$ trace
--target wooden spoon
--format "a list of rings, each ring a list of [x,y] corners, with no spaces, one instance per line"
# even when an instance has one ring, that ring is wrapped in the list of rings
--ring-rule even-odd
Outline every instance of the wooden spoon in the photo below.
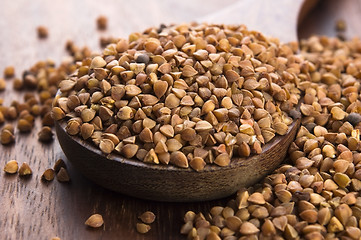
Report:
[[[208,164],[202,172],[197,172],[191,169],[184,169],[169,165],[157,165],[147,164],[137,160],[124,158],[117,154],[104,155],[99,149],[92,144],[77,137],[71,136],[66,133],[66,121],[62,120],[55,123],[57,136],[61,146],[66,156],[81,173],[96,183],[106,188],[129,195],[150,200],[183,202],[196,201],[202,201],[220,198],[231,195],[242,187],[252,185],[271,172],[282,162],[286,154],[288,147],[293,140],[298,129],[300,120],[295,120],[290,126],[286,135],[276,137],[264,146],[261,154],[245,158],[233,158],[230,165],[226,167],[221,167]],[[233,6],[220,11],[207,18],[201,19],[208,22],[243,23],[252,28],[278,37],[283,41],[297,40],[296,35],[297,18],[304,0],[279,0],[275,1],[263,0],[247,0],[239,2]]]

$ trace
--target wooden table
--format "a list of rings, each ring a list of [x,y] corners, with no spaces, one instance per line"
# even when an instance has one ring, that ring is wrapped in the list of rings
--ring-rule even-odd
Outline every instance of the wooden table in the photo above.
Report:
[[[57,236],[63,239],[184,239],[179,233],[183,215],[188,210],[205,211],[216,204],[225,204],[228,199],[198,203],[163,203],[140,200],[109,191],[95,185],[83,177],[67,162],[71,180],[70,184],[62,184],[56,181],[45,184],[40,180],[43,171],[52,166],[59,157],[66,160],[56,140],[48,145],[37,142],[37,133],[41,126],[39,119],[36,120],[36,128],[29,134],[16,134],[16,145],[0,146],[0,168],[9,160],[16,159],[20,164],[27,161],[34,171],[31,179],[22,179],[16,175],[8,175],[0,170],[0,239],[50,239]],[[58,63],[66,54],[64,48],[65,40],[72,39],[79,46],[87,45],[92,49],[99,50],[99,37],[104,36],[126,37],[129,33],[164,23],[177,23],[190,21],[233,3],[236,0],[210,0],[206,2],[199,0],[187,0],[179,1],[153,0],[119,1],[115,0],[99,1],[84,1],[56,0],[50,1],[2,0],[0,10],[0,74],[7,65],[15,65],[16,75],[20,77],[23,71],[39,60],[53,59]],[[341,1],[334,0],[322,2],[301,26],[303,36],[316,32],[335,36],[334,23],[337,18],[344,18],[348,25],[346,36],[360,35],[361,27],[356,25],[360,22],[361,1],[355,0]],[[137,216],[147,210],[153,211],[157,217],[150,232],[144,236],[135,232],[135,225],[138,221]],[[105,222],[104,227],[97,229],[89,229],[83,223],[93,212],[102,214]],[[9,105],[13,99],[22,100],[22,93],[13,91],[10,79],[5,92],[0,93],[0,98],[5,99],[5,105]],[[104,32],[96,31],[95,19],[102,14],[107,16],[109,21],[108,30]],[[44,40],[38,40],[36,29],[40,24],[49,28],[49,37]]]

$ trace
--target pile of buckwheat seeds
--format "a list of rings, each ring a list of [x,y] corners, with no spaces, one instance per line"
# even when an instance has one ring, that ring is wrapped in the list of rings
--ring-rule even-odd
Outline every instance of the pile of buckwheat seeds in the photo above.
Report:
[[[235,198],[225,206],[214,206],[209,212],[196,214],[191,211],[187,212],[184,217],[185,224],[181,227],[181,233],[187,235],[189,239],[224,239],[228,240],[239,239],[361,239],[361,195],[361,146],[360,139],[361,117],[360,112],[361,42],[358,38],[345,42],[338,39],[322,37],[312,37],[300,42],[301,55],[304,59],[301,70],[305,75],[297,87],[304,93],[301,109],[302,115],[302,125],[289,149],[286,163],[265,178],[257,185],[244,189],[240,189]]]
[[[277,39],[267,38],[258,32],[250,31],[243,25],[238,26],[196,24],[192,25],[178,25],[160,28],[151,28],[140,34],[136,33],[129,36],[129,40],[122,40],[108,45],[101,56],[83,59],[79,65],[77,71],[59,84],[61,95],[57,96],[52,114],[55,120],[67,119],[66,132],[71,135],[78,136],[85,140],[90,140],[105,154],[116,152],[127,158],[134,158],[147,163],[160,164],[171,164],[184,168],[190,167],[197,171],[202,171],[206,164],[229,165],[232,157],[245,157],[262,152],[262,146],[270,141],[277,135],[286,135],[289,126],[293,121],[292,116],[299,115],[295,109],[300,97],[300,91],[297,87],[300,80],[301,58],[294,54],[294,46],[280,44]]]
[[[111,40],[101,56],[92,57],[88,48],[79,49],[70,41],[66,47],[73,58],[57,67],[50,61],[37,63],[20,77],[13,80],[13,89],[25,92],[24,102],[13,101],[10,106],[4,106],[0,98],[0,124],[17,120],[16,130],[11,123],[6,123],[0,131],[1,145],[14,144],[16,131],[31,132],[36,117],[41,116],[43,127],[38,135],[39,141],[50,142],[53,138],[52,127],[55,120],[67,119],[67,133],[94,143],[105,154],[116,152],[127,158],[134,158],[152,164],[171,164],[200,171],[208,164],[227,166],[233,156],[247,157],[261,152],[263,146],[277,135],[284,135],[295,118],[301,118],[301,126],[294,141],[289,148],[285,163],[254,186],[239,190],[234,198],[224,206],[214,206],[208,212],[196,213],[189,211],[184,215],[184,224],[179,231],[189,239],[205,240],[222,239],[228,240],[247,239],[361,239],[361,145],[360,141],[361,115],[360,81],[361,75],[361,42],[358,38],[346,42],[336,38],[314,37],[300,41],[300,53],[296,44],[282,44],[276,39],[268,38],[257,32],[247,30],[245,26],[203,25],[178,25],[148,29],[142,33],[131,34],[128,40]],[[43,181],[50,181],[57,175],[59,181],[69,181],[64,161],[58,160],[53,169],[47,169],[42,176]],[[156,216],[148,211],[140,215],[136,228],[139,233],[147,233]],[[19,170],[20,175],[33,174],[26,162],[19,169],[16,160],[10,160],[3,169],[11,175]],[[94,214],[84,223],[91,227],[101,227],[104,223],[101,215]],[[10,66],[4,72],[4,78],[14,78],[14,68]],[[103,17],[98,19],[98,29],[105,29],[107,23]],[[0,90],[5,89],[6,81],[0,78]],[[63,93],[56,97],[58,86]]]

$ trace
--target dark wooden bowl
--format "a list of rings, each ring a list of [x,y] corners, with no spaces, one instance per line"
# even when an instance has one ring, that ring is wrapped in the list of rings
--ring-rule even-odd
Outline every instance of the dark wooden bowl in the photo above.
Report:
[[[108,189],[139,198],[152,200],[174,202],[186,202],[212,200],[228,196],[234,193],[242,187],[249,186],[257,182],[263,177],[273,171],[283,160],[290,144],[293,140],[299,126],[300,120],[294,121],[285,136],[277,136],[271,141],[265,145],[261,154],[252,156],[247,158],[234,158],[229,166],[225,167],[221,167],[213,165],[206,165],[205,169],[201,172],[197,172],[191,169],[184,169],[169,165],[159,165],[147,164],[135,159],[126,159],[117,154],[111,154],[106,156],[95,146],[91,143],[83,140],[81,138],[68,135],[65,129],[66,123],[65,119],[55,123],[57,136],[61,146],[66,156],[79,171],[85,176],[96,183]]]

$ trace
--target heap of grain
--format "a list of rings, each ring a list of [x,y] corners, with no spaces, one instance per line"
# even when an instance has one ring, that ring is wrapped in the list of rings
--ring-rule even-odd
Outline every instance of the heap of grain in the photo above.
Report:
[[[299,83],[299,88],[305,92],[303,102],[301,106],[302,118],[302,125],[294,141],[289,148],[289,163],[280,167],[258,184],[249,188],[239,190],[236,198],[230,201],[227,206],[215,206],[206,214],[196,214],[191,211],[187,212],[184,217],[185,223],[180,232],[187,235],[189,239],[226,240],[249,239],[360,239],[361,235],[361,152],[360,132],[361,126],[361,102],[360,95],[361,59],[361,41],[357,39],[347,42],[343,42],[337,39],[312,37],[301,42],[301,53],[306,60],[303,70],[308,77]]]
[[[258,32],[247,30],[245,26],[213,25],[179,25],[166,27],[148,29],[144,32],[131,34],[128,39],[106,46],[102,55],[83,59],[78,65],[77,71],[67,79],[60,83],[61,94],[57,98],[52,113],[55,120],[67,119],[67,134],[91,140],[105,155],[115,151],[127,158],[136,158],[147,163],[166,164],[170,163],[183,168],[191,167],[198,171],[203,169],[205,165],[213,163],[222,166],[228,166],[233,156],[247,157],[253,154],[261,153],[262,147],[276,136],[286,134],[293,120],[290,116],[299,116],[294,108],[298,103],[301,94],[297,87],[302,63],[301,58],[293,54],[297,46],[280,44],[277,39],[267,38]]]

